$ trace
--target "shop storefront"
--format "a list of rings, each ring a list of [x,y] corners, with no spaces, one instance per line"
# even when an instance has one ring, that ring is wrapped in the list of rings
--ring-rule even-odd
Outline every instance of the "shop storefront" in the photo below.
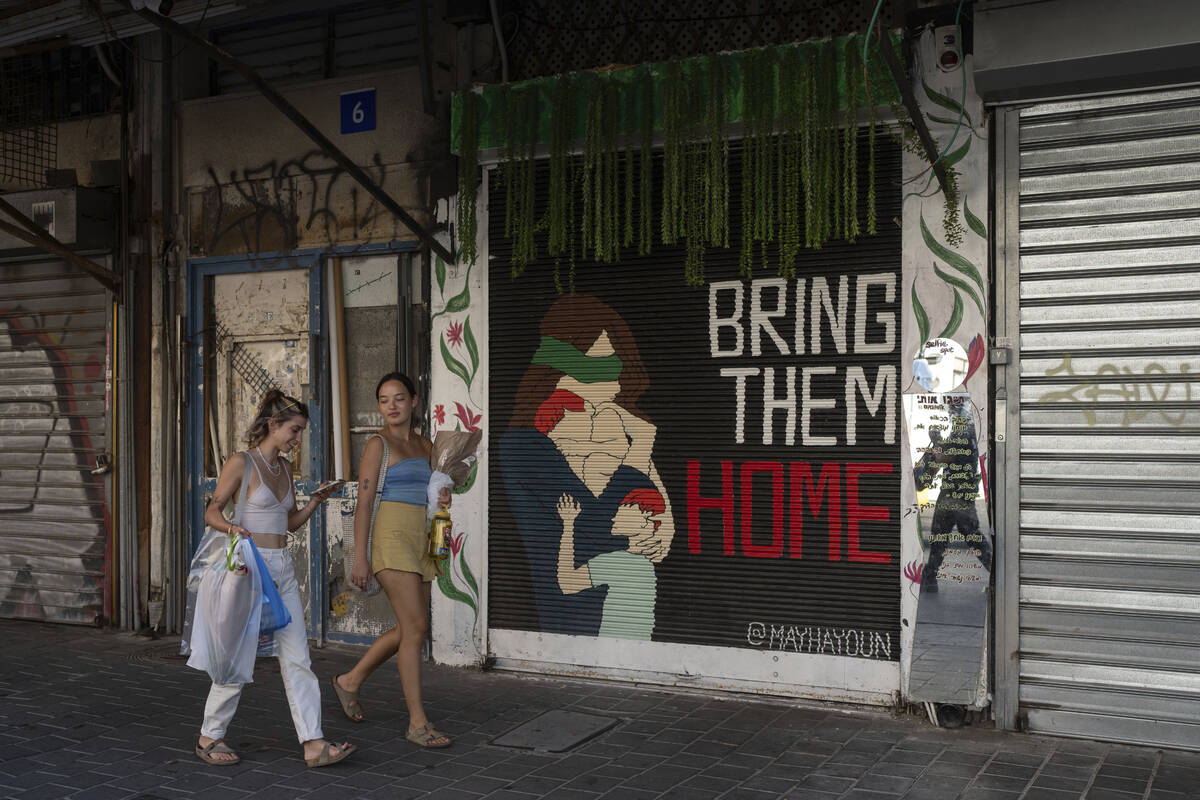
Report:
[[[839,241],[800,254],[794,278],[763,268],[752,279],[739,275],[738,250],[709,250],[704,263],[706,285],[691,288],[683,283],[684,248],[660,248],[640,257],[632,247],[614,264],[579,262],[574,269],[574,292],[557,292],[549,256],[512,278],[502,190],[491,175],[487,326],[489,339],[488,644],[498,666],[876,703],[890,703],[899,691],[900,631],[900,227],[890,224],[850,245]],[[879,218],[899,216],[900,148],[880,138],[877,168]],[[731,175],[742,167],[736,142],[730,156]],[[661,166],[656,161],[655,190],[660,192]]]
[[[94,625],[116,616],[118,557],[111,471],[116,450],[113,436],[117,399],[113,378],[116,317],[111,292],[76,265],[35,253],[23,241],[0,235],[0,475],[0,617]],[[102,193],[79,190],[49,190],[8,195],[8,201],[80,250],[97,253],[90,257],[107,268],[113,261],[103,250],[113,247],[112,199]]]
[[[996,609],[1002,635],[1015,647],[1016,714],[1034,731],[1174,747],[1200,748],[1200,684],[1195,651],[1200,622],[1200,486],[1194,474],[1200,446],[1197,427],[1200,254],[1195,187],[1200,177],[1196,120],[1200,118],[1200,89],[1180,89],[1044,103],[998,113],[1004,159],[997,166],[1000,187],[1007,189],[1005,250],[998,263],[1005,284],[1007,309],[997,322],[1018,353],[1008,370],[1007,417],[1010,434],[1006,464],[1008,492],[999,511],[1007,516],[1010,536],[1019,532],[1019,567]]]

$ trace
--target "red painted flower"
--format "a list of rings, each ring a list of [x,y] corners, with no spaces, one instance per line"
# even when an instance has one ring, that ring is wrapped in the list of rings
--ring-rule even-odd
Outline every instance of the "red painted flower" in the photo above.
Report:
[[[921,583],[923,570],[923,563],[916,561],[912,561],[904,567],[904,576],[914,583]]]
[[[455,533],[452,531],[449,542],[452,558],[457,558],[463,548],[465,537],[465,532],[459,532]]]
[[[481,430],[478,423],[482,420],[482,415],[473,413],[469,408],[460,403],[456,402],[455,404],[457,408],[456,416],[461,422],[466,430],[471,432]]]
[[[964,383],[969,379],[984,361],[985,349],[982,334],[977,334],[968,346],[968,368],[966,377]]]
[[[445,410],[443,404],[439,404],[434,407],[433,415],[435,420],[438,425],[443,425],[445,422]]]
[[[452,346],[457,346],[462,343],[463,324],[459,322],[450,322],[447,333],[447,339]]]

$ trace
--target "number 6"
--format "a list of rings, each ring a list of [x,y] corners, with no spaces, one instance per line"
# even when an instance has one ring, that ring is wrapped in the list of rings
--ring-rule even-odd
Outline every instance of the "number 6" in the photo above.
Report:
[[[352,112],[352,119],[355,124],[359,124],[363,122],[365,114],[362,108],[362,100],[354,104]]]

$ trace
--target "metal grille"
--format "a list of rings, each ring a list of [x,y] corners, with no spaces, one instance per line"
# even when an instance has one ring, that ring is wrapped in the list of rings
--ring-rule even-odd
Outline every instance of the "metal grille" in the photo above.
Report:
[[[1033,731],[1200,750],[1200,383],[1200,130],[1200,92],[1195,89],[1042,105],[1020,111],[1020,656],[1019,705]]]
[[[240,375],[252,392],[252,396],[262,397],[268,391],[281,388],[266,370],[258,359],[237,341],[233,339],[233,334],[219,322],[215,322],[215,331],[219,349],[232,340],[230,358],[230,362],[234,370]]]
[[[46,116],[43,99],[46,91],[45,73],[38,69],[34,57],[27,56],[0,60],[0,180],[9,188],[37,188],[45,185],[47,171],[57,167],[57,128]]]
[[[512,81],[615,64],[635,64],[842,35],[866,30],[876,3],[861,0],[692,0],[683,3],[666,0],[526,0],[501,20],[509,40]],[[887,27],[893,26],[893,5],[889,0],[879,10],[879,20]]]

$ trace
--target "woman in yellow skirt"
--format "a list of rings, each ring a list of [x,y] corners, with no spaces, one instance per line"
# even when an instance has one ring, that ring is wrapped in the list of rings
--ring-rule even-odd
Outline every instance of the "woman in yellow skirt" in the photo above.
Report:
[[[373,573],[384,590],[397,621],[397,626],[379,636],[351,671],[333,678],[334,689],[347,717],[358,723],[364,719],[359,702],[359,689],[369,675],[395,653],[409,717],[407,739],[423,747],[440,748],[449,746],[452,741],[434,727],[427,718],[421,699],[420,674],[421,649],[426,635],[432,582],[439,574],[438,562],[428,555],[428,529],[425,510],[430,475],[431,440],[412,430],[412,420],[419,400],[410,378],[395,371],[384,376],[377,386],[377,402],[386,422],[378,435],[367,442],[359,467],[359,491],[355,519],[355,560],[351,581],[363,589]],[[388,441],[389,459],[383,486],[375,486],[383,455],[381,436]],[[373,501],[378,491],[382,497],[376,514],[369,557],[366,551]],[[449,506],[450,489],[441,489],[439,503]]]

